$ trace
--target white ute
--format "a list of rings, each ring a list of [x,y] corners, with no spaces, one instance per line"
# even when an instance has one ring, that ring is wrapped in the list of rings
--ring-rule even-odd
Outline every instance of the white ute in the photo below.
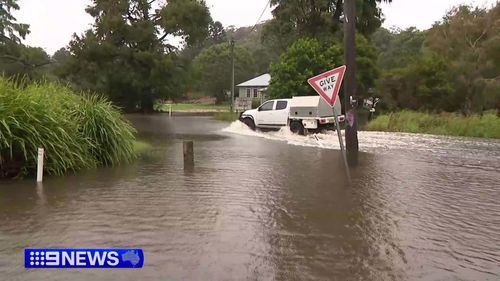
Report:
[[[325,129],[335,129],[335,119],[332,108],[319,96],[303,96],[290,99],[277,99],[267,101],[256,109],[248,110],[242,113],[239,120],[253,130],[257,128],[264,129],[279,129],[283,127],[288,126],[292,132],[303,135],[310,131],[315,132]],[[341,105],[338,99],[335,105],[336,113],[341,114]],[[344,115],[339,115],[339,122],[343,122],[345,119]]]

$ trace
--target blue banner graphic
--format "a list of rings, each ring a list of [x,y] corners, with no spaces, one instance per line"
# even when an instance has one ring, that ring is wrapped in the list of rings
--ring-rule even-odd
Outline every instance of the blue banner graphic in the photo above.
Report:
[[[25,268],[142,268],[144,264],[144,252],[140,249],[25,249]]]

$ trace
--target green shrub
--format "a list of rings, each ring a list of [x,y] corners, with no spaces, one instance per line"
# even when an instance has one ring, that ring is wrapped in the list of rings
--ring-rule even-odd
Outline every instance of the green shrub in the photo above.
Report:
[[[20,87],[16,83],[0,78],[0,178],[5,177],[17,176],[21,173],[31,173],[36,169],[37,150],[40,146],[45,149],[45,172],[50,175],[62,175],[68,172],[95,167],[99,165],[111,165],[130,161],[136,157],[133,147],[134,138],[134,130],[121,116],[117,108],[111,105],[107,100],[94,96],[79,96],[68,88],[60,85],[49,83],[32,84],[26,87]]]
[[[390,117],[389,115],[382,115],[378,117],[369,122],[367,125],[368,130],[375,131],[387,131],[389,127]]]
[[[258,108],[261,104],[261,101],[256,99],[253,99],[252,102],[252,109]]]

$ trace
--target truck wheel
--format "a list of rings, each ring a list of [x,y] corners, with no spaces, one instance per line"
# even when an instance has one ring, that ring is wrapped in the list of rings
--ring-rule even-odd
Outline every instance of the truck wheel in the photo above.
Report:
[[[303,125],[301,121],[292,121],[290,124],[290,129],[292,132],[293,133],[301,135],[305,135],[305,130]]]
[[[244,120],[243,118],[243,123],[248,126],[251,130],[255,130],[255,125],[254,121],[250,118],[245,118]]]

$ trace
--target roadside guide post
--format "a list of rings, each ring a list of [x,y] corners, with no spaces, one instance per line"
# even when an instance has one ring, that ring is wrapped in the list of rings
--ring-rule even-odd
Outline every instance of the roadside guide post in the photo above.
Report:
[[[340,128],[339,117],[338,119],[339,113],[335,109],[335,105],[338,100],[338,96],[340,89],[346,70],[346,66],[344,65],[316,76],[309,79],[308,82],[313,89],[332,107],[334,118],[335,116],[335,124],[339,141],[340,146],[342,153],[347,175],[350,182],[350,175],[346,152]]]
[[[37,169],[37,183],[41,183],[43,180],[43,175],[44,157],[44,150],[43,148],[39,148],[38,150]]]
[[[230,107],[230,111],[233,112],[234,112],[234,107],[235,87],[235,65],[234,52],[235,42],[232,38],[230,42],[231,50],[231,90]]]

